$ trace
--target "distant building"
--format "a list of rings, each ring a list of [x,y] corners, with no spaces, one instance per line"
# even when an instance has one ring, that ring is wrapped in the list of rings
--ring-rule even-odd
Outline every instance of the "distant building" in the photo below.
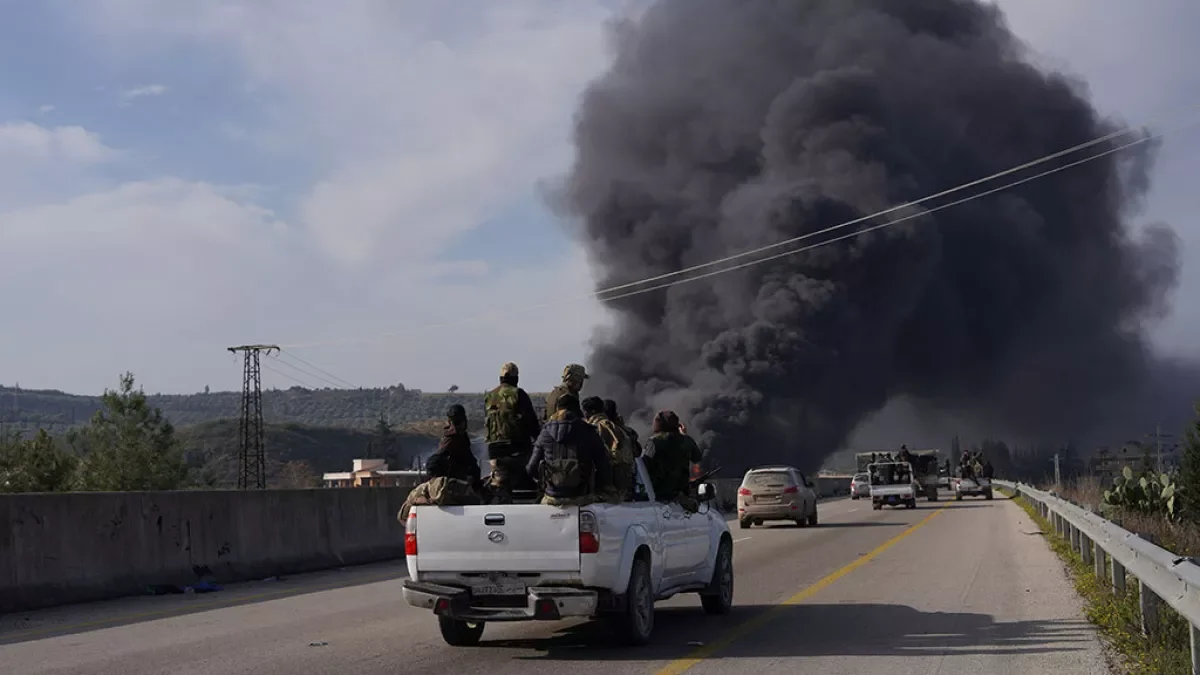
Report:
[[[421,481],[421,472],[408,470],[389,470],[386,460],[380,459],[354,459],[351,471],[326,473],[323,476],[324,486],[330,488],[361,487],[413,487]]]
[[[1135,472],[1152,471],[1159,470],[1168,474],[1181,469],[1182,451],[1178,445],[1163,443],[1160,455],[1159,450],[1154,444],[1127,443],[1117,448],[1102,447],[1097,449],[1088,460],[1088,469],[1091,474],[1103,480],[1110,480],[1120,474],[1127,465]]]

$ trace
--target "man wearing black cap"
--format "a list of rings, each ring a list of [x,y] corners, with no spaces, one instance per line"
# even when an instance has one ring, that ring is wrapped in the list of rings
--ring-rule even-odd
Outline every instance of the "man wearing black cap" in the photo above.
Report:
[[[697,511],[698,505],[689,493],[691,464],[701,462],[702,454],[697,444],[686,432],[676,413],[670,410],[661,410],[655,416],[652,423],[652,434],[644,446],[642,455],[658,501],[676,501],[689,511]]]
[[[561,506],[580,506],[596,502],[598,494],[611,494],[612,474],[608,454],[595,428],[582,417],[579,400],[574,394],[564,393],[556,399],[556,409],[542,429],[527,468],[529,475],[536,477],[544,493],[542,504]]]

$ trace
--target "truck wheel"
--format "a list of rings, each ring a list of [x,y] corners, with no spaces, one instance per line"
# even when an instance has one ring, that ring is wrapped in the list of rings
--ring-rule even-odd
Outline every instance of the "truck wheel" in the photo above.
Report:
[[[625,610],[620,619],[620,630],[627,645],[640,646],[649,643],[654,624],[654,596],[651,582],[649,564],[643,557],[635,560],[632,568],[625,598]]]
[[[958,501],[962,501],[963,497],[961,492],[957,492],[955,495],[955,500]]]
[[[740,529],[747,529],[751,528],[752,524],[751,520],[747,518],[743,518],[739,520],[739,525]]]
[[[727,540],[722,540],[718,550],[712,579],[708,589],[700,596],[703,609],[709,615],[723,615],[731,612],[734,586],[734,576],[732,562],[732,544]]]
[[[994,499],[993,498],[993,494],[991,490],[989,490],[984,493],[985,499],[990,500]]]
[[[875,503],[877,504],[873,504],[873,510],[878,510],[876,511],[882,510],[882,504],[881,504]]]
[[[916,499],[915,498],[911,500],[906,504],[906,508],[911,509],[915,509],[917,505],[916,503]]]
[[[478,645],[484,630],[484,622],[473,623],[446,617],[439,616],[438,621],[441,634],[445,642],[452,646],[461,646],[466,647]]]
[[[818,526],[818,516],[817,507],[814,502],[812,513],[808,516],[807,521],[807,525],[810,527],[814,527]]]

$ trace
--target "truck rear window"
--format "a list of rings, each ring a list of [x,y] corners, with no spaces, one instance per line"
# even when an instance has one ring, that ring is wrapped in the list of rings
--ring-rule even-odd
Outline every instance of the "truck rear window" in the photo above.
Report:
[[[746,484],[757,486],[780,485],[790,485],[791,481],[789,473],[780,471],[781,472],[763,472],[751,474],[746,477]]]

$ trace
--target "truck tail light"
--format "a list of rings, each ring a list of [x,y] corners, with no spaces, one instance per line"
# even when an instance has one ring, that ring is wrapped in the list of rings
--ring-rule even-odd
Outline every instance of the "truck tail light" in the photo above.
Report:
[[[798,492],[798,486],[792,486],[787,488],[782,491],[786,494],[793,494]]]
[[[415,556],[418,554],[416,525],[416,510],[410,510],[406,525],[405,542],[405,556]]]
[[[748,488],[742,487],[738,489],[738,495],[743,496],[752,496],[752,492]]]
[[[587,511],[580,511],[579,516],[578,531],[579,553],[584,554],[593,554],[599,551],[599,542],[597,536],[597,526],[595,514]]]

